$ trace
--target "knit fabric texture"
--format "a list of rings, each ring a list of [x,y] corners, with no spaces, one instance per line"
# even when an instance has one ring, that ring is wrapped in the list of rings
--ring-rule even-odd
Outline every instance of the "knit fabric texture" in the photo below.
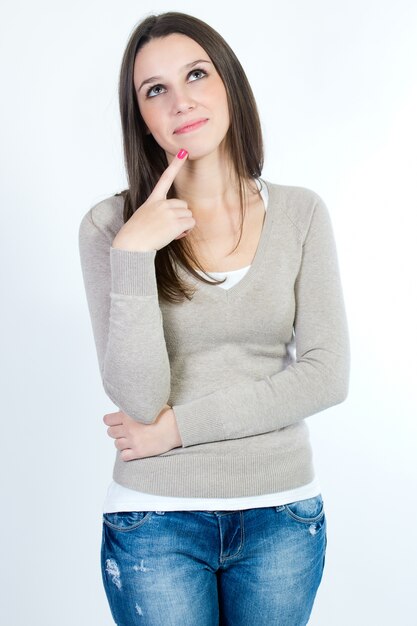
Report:
[[[123,462],[117,449],[112,478],[123,486],[143,492],[168,496],[223,498],[257,495],[291,489],[307,484],[314,478],[313,455],[306,418],[344,401],[348,395],[350,364],[349,334],[334,233],[329,212],[322,198],[309,188],[277,184],[261,178],[268,188],[269,202],[258,247],[247,274],[230,290],[202,283],[178,264],[177,270],[186,281],[197,287],[192,300],[181,303],[166,303],[158,295],[155,267],[156,250],[144,252],[113,248],[111,243],[123,224],[123,197],[114,195],[94,205],[83,217],[79,229],[79,247],[82,272],[103,388],[116,407],[141,423],[152,424],[166,403],[173,408],[183,445],[156,456]]]

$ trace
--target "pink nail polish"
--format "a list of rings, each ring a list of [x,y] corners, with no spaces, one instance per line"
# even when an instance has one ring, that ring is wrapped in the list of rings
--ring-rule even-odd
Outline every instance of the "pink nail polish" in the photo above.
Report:
[[[177,157],[180,159],[186,158],[184,157],[189,153],[186,150],[182,149],[178,152]]]

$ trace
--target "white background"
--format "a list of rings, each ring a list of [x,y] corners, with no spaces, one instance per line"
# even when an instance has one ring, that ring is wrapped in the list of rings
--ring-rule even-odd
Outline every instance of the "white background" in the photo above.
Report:
[[[235,51],[248,76],[259,106],[266,148],[263,176],[272,182],[309,187],[319,193],[328,206],[335,231],[351,337],[352,363],[350,391],[346,402],[307,418],[327,513],[328,541],[325,570],[309,626],[415,626],[416,508],[416,275],[417,5],[412,1],[352,0],[225,2],[52,1],[24,2],[2,3],[0,19],[1,99],[1,357],[2,405],[1,500],[1,622],[10,626],[110,626],[112,622],[100,573],[101,513],[116,450],[101,417],[117,409],[102,390],[80,268],[77,237],[80,219],[95,202],[126,188],[116,87],[121,59],[130,32],[145,15],[173,10],[191,13],[217,29]]]

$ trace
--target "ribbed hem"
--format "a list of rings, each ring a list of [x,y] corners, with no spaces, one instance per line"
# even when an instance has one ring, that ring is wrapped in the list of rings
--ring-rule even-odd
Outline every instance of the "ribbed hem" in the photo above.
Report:
[[[120,294],[129,295],[143,296],[158,295],[154,261],[156,254],[156,250],[146,251],[133,251],[110,247],[111,279],[111,288],[112,292]]]
[[[231,454],[223,456],[207,456],[194,453],[150,457],[123,462],[117,449],[113,472],[113,479],[122,486],[150,494],[175,497],[225,498],[251,496],[293,489],[311,482],[314,477],[312,450],[308,440],[303,445],[297,448],[270,454],[235,456]]]

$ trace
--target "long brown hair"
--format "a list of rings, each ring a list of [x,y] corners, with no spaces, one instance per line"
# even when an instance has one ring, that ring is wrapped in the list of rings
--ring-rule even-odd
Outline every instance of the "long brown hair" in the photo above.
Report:
[[[218,32],[202,20],[188,14],[177,12],[168,12],[149,16],[135,26],[130,36],[122,60],[119,82],[119,103],[121,118],[125,164],[129,188],[117,194],[124,196],[124,224],[147,199],[168,164],[165,152],[147,130],[139,109],[133,81],[134,63],[138,51],[152,39],[175,33],[183,34],[195,40],[206,52],[212,61],[225,86],[229,110],[230,124],[225,140],[225,148],[234,168],[239,189],[241,226],[238,246],[242,235],[244,214],[247,199],[245,181],[261,175],[264,159],[261,126],[254,95],[244,71],[234,52]],[[187,237],[172,241],[155,253],[155,268],[159,296],[172,303],[181,302],[192,297],[192,287],[184,282],[177,273],[175,265],[180,264],[198,280],[215,285],[222,281],[208,280],[195,271],[194,266],[204,271]],[[166,198],[177,198],[174,182]]]

